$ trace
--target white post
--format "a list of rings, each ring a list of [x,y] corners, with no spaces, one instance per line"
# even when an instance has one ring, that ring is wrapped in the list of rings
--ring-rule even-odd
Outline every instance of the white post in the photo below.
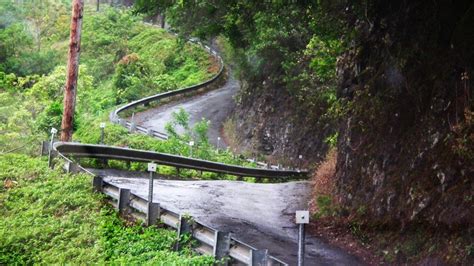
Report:
[[[217,137],[217,154],[219,151],[219,146],[221,138],[219,137]]]
[[[100,144],[104,144],[104,135],[105,125],[107,125],[103,122],[101,123],[100,124],[100,129],[101,133],[100,138]]]
[[[52,153],[54,141],[54,137],[57,132],[57,129],[53,128],[51,128],[51,137],[49,149],[48,160],[48,167],[51,167],[52,163]]]
[[[299,226],[298,241],[298,266],[304,266],[305,246],[305,224],[309,224],[309,211],[305,210],[303,211],[296,211],[296,222]]]
[[[194,141],[190,141],[189,143],[190,149],[190,157],[192,157],[192,153],[194,144]]]
[[[149,183],[148,198],[148,202],[151,203],[153,202],[153,182],[154,174],[157,170],[157,165],[154,163],[148,163],[148,170],[150,173]]]
[[[301,155],[299,155],[298,159],[299,157],[299,169],[302,169],[302,162],[303,156]]]

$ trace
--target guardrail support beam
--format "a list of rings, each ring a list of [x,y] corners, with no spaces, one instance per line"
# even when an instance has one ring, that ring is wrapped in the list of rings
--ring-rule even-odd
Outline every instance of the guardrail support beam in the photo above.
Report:
[[[103,187],[103,181],[102,177],[98,176],[94,176],[93,179],[93,191],[96,192],[101,192]]]
[[[159,203],[149,202],[148,202],[146,218],[147,219],[146,224],[147,226],[151,226],[157,224],[157,222],[161,214],[161,209]]]
[[[64,165],[66,173],[76,173],[80,172],[80,168],[79,167],[76,163],[67,161],[65,165]]]
[[[251,250],[251,255],[252,261],[251,266],[266,266],[268,262],[268,250],[266,249],[262,250]]]
[[[188,221],[187,218],[182,215],[180,215],[179,220],[180,221],[179,223],[177,235],[178,235],[178,241],[176,244],[175,249],[177,252],[180,248],[179,243],[181,236],[187,233],[190,233],[192,228],[191,229],[191,225]]]
[[[216,231],[215,234],[215,244],[213,252],[213,254],[216,259],[216,260],[220,260],[228,256],[229,254],[231,238],[230,237],[230,233],[226,232]],[[223,261],[223,262],[218,265],[226,266],[229,265],[227,261]]]
[[[120,214],[124,214],[129,208],[130,200],[130,189],[119,188],[119,197],[117,207]]]

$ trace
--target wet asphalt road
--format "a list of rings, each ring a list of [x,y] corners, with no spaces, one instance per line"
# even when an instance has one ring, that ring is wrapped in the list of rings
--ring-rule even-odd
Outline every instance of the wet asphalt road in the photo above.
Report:
[[[271,184],[259,184],[235,181],[204,181],[154,180],[153,202],[159,202],[161,206],[174,212],[193,216],[195,220],[219,230],[233,233],[236,238],[259,249],[268,249],[270,254],[292,265],[296,265],[297,259],[297,228],[294,222],[294,214],[296,210],[306,209],[311,189],[309,182],[305,181]],[[340,249],[331,246],[313,237],[307,237],[306,246],[306,265],[358,265],[361,263]],[[104,180],[120,187],[131,189],[132,193],[136,194],[146,199],[148,195],[148,182],[147,173],[128,172],[115,170],[104,170],[90,169],[97,174],[104,176]]]
[[[213,145],[217,145],[217,139],[220,135],[223,124],[233,109],[235,104],[233,97],[239,88],[239,83],[234,78],[229,77],[226,83],[223,87],[190,98],[186,98],[135,114],[135,120],[137,124],[161,132],[166,133],[165,127],[168,122],[172,121],[172,112],[178,112],[181,107],[190,114],[190,119],[189,124],[191,128],[196,123],[202,120],[203,118],[210,121],[208,133],[209,140]],[[226,148],[225,144],[222,140],[218,142],[220,148]],[[183,133],[183,128],[177,128],[178,133]]]
[[[311,187],[309,182],[304,181],[273,184],[260,184],[232,181],[200,181],[156,180],[154,184],[154,201],[158,202],[165,208],[181,214],[186,213],[194,217],[197,221],[222,231],[232,232],[236,238],[259,249],[268,249],[270,254],[292,265],[297,265],[297,228],[294,222],[294,214],[296,210],[307,209]],[[216,145],[221,132],[222,124],[232,111],[234,106],[233,98],[239,87],[239,82],[230,77],[226,84],[221,88],[189,98],[186,98],[135,114],[135,120],[138,124],[164,133],[166,123],[172,120],[172,113],[184,108],[190,115],[190,126],[204,118],[211,121],[208,133],[210,142]],[[307,236],[305,265],[361,265],[360,261],[340,249],[329,245],[316,238]],[[105,180],[124,188],[129,188],[135,194],[147,199],[148,191],[148,181],[146,173],[126,172],[114,170],[106,170],[90,169],[98,174],[105,176]],[[220,141],[220,148],[226,145]]]

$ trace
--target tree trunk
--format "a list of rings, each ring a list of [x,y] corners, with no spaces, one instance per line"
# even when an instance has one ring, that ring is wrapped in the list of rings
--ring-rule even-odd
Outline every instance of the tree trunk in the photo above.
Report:
[[[61,136],[61,141],[71,141],[73,130],[73,126],[76,96],[80,49],[81,32],[83,12],[83,8],[84,4],[83,0],[73,0],[72,7],[72,14],[70,30],[70,40],[68,58],[66,84],[64,94],[64,102],[63,100],[64,108],[61,129],[62,129]]]

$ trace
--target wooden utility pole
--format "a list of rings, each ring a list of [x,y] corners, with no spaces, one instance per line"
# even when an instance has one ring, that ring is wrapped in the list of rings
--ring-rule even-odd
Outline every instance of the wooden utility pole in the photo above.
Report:
[[[64,93],[64,99],[63,103],[64,107],[61,129],[61,141],[71,141],[72,137],[76,97],[79,64],[80,46],[82,22],[84,1],[82,0],[72,0],[72,14],[70,30],[70,40],[68,58],[66,82]]]

